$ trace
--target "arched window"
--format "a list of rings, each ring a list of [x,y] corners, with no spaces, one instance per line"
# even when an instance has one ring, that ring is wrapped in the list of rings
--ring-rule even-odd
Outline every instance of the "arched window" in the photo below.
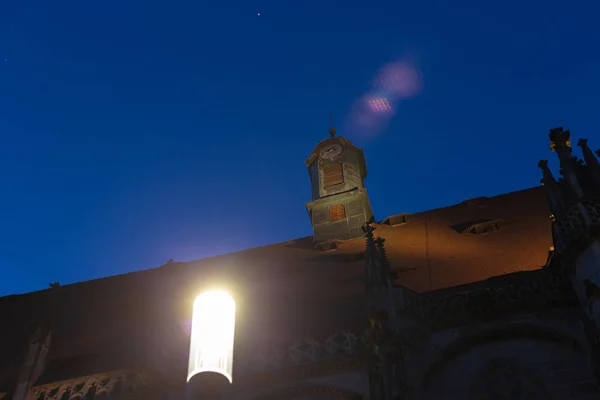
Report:
[[[329,209],[330,222],[334,222],[344,220],[346,219],[346,214],[344,205],[339,205],[331,206]]]
[[[342,164],[338,163],[334,163],[326,166],[323,169],[323,187],[326,188],[344,183],[343,170]]]

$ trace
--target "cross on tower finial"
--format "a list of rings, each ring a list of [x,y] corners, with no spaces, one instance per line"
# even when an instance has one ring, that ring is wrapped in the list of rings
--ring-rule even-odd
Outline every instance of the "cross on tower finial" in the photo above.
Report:
[[[331,112],[330,115],[330,126],[329,133],[333,139],[336,133],[336,129],[334,127],[333,120],[333,116]]]

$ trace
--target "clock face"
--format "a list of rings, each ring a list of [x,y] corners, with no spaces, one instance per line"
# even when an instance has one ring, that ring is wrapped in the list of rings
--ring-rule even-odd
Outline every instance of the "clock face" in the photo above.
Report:
[[[339,144],[335,143],[337,144],[332,144],[325,147],[321,150],[320,154],[320,158],[325,159],[332,159],[340,155],[343,151],[343,147]]]

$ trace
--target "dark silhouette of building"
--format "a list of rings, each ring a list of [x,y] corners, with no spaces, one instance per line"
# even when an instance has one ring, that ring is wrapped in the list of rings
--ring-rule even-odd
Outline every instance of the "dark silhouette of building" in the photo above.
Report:
[[[306,161],[312,185],[312,200],[306,205],[314,230],[314,236],[192,262],[171,262],[158,268],[0,298],[0,400],[176,399],[185,398],[191,310],[193,298],[208,286],[227,287],[236,299],[237,311],[233,384],[222,393],[223,398],[244,400],[341,399],[597,399],[598,333],[600,309],[600,165],[584,139],[579,141],[584,160],[572,156],[569,132],[559,128],[550,131],[551,148],[559,155],[562,176],[555,180],[545,161],[540,162],[543,186],[497,196],[473,198],[456,205],[420,213],[392,215],[375,223],[365,187],[367,169],[363,152],[345,139],[334,135],[318,144]]]

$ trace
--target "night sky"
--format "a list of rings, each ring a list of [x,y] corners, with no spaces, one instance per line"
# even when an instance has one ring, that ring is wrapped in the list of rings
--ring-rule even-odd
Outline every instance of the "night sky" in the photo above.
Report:
[[[592,1],[378,1],[268,0],[202,1],[25,0],[0,2],[0,295],[44,289],[52,282],[70,283],[155,267],[169,260],[186,261],[308,236],[312,229],[303,203],[310,200],[309,178],[304,162],[317,142],[327,137],[331,111],[339,133],[364,149],[370,174],[366,181],[376,218],[450,205],[472,197],[493,195],[539,185],[540,173],[536,165],[540,158],[556,158],[548,149],[547,129],[563,125],[576,137],[589,137],[591,148],[600,148],[600,3]]]

